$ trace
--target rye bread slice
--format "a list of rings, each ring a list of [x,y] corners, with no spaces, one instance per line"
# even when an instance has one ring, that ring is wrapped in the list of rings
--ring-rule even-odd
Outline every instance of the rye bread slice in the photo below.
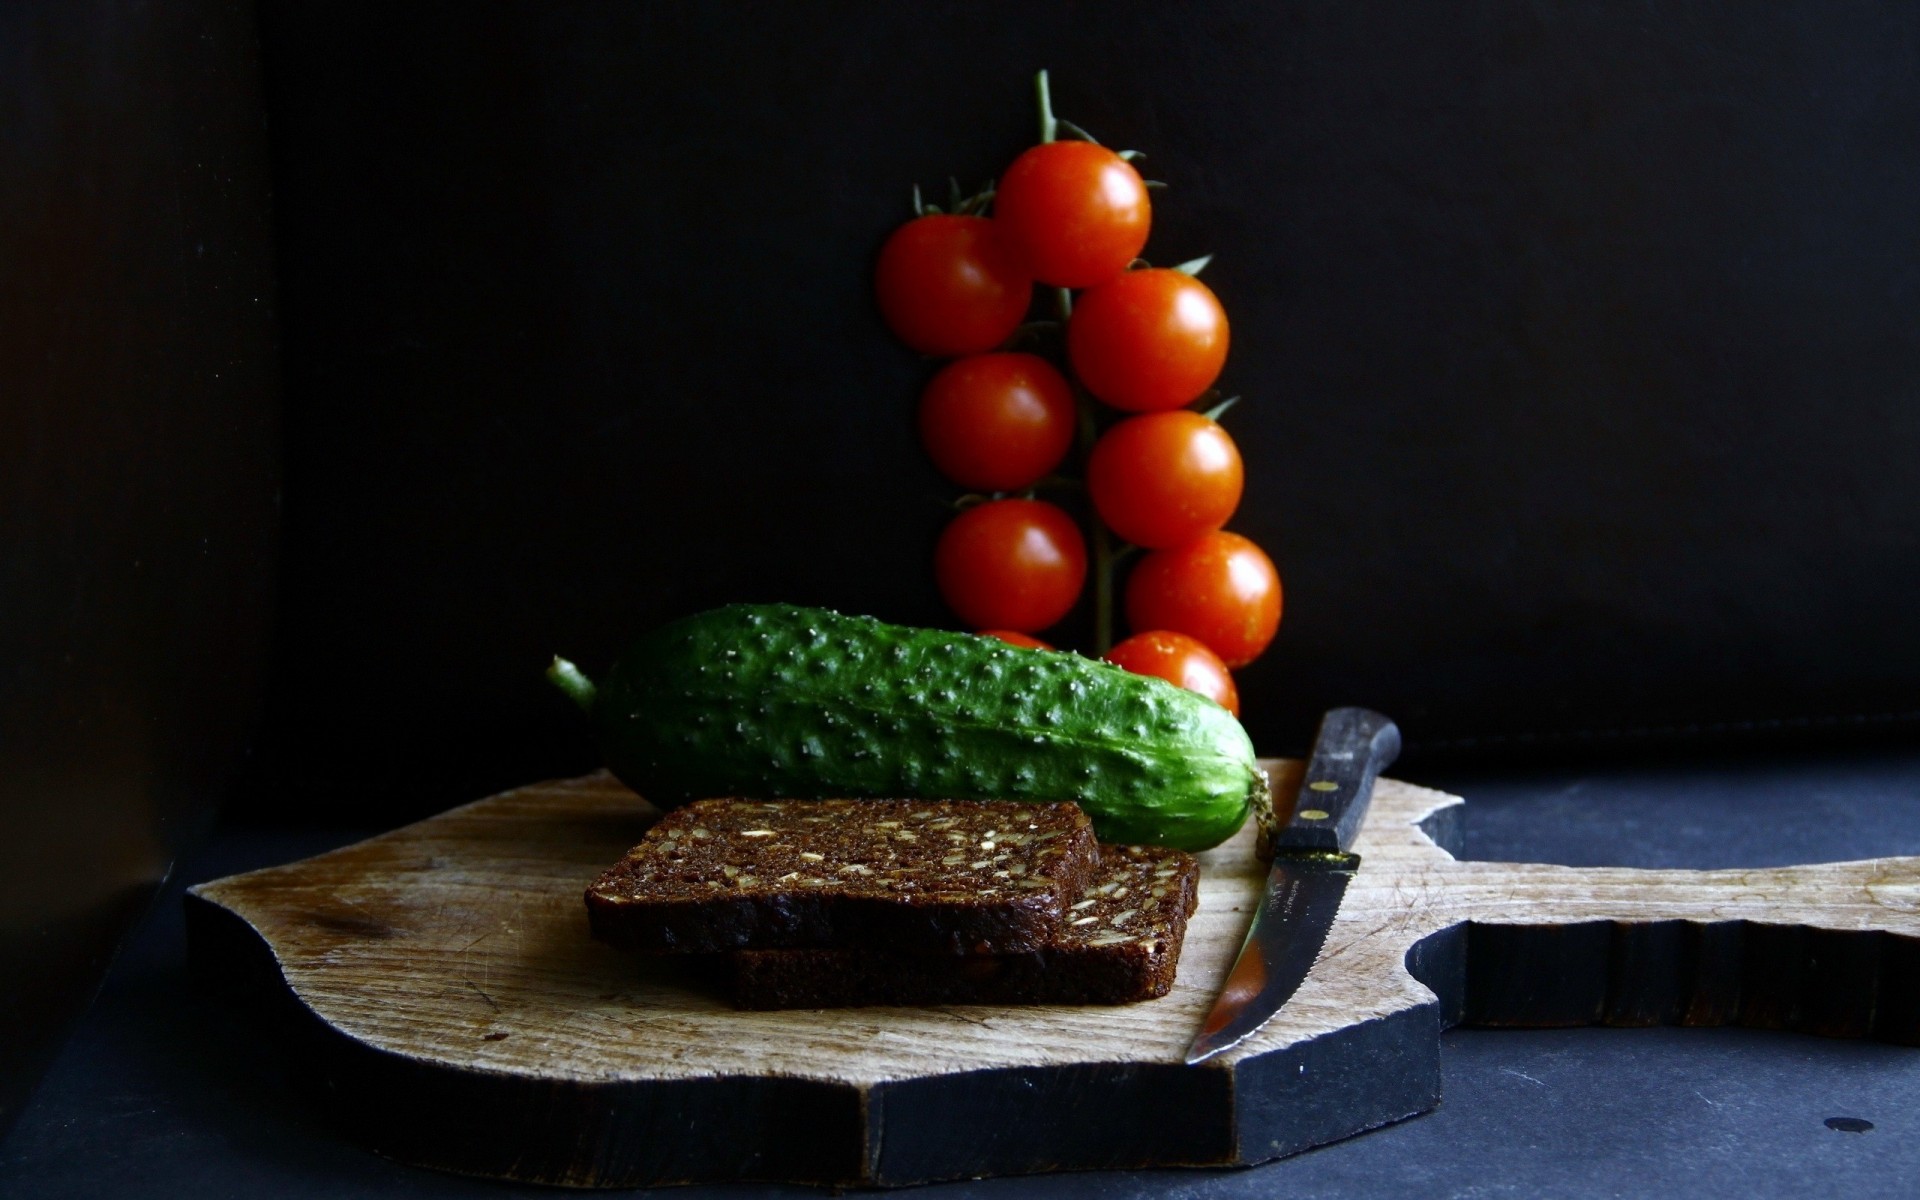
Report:
[[[1096,881],[1068,910],[1068,925],[1053,943],[1030,953],[940,957],[836,948],[811,950],[742,950],[727,956],[727,977],[735,1004],[748,1009],[816,1008],[876,1005],[983,1004],[1122,1004],[1164,996],[1172,986],[1188,919],[1197,904],[1198,864],[1188,853],[1156,847],[1103,846]]]
[[[589,887],[586,898],[593,936],[619,947],[651,952],[704,953],[751,947],[858,947],[943,955],[1031,950],[1050,943],[1067,922],[1066,912],[1098,866],[1098,847],[1089,820],[1076,805],[996,801],[822,800],[769,801],[716,798],[673,810],[650,830],[643,841]]]

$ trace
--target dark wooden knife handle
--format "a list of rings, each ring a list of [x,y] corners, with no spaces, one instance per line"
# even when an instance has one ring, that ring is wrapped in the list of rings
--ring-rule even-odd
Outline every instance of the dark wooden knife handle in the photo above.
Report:
[[[1327,711],[1320,726],[1290,821],[1274,836],[1276,848],[1345,851],[1350,849],[1366,813],[1377,776],[1396,759],[1401,747],[1400,733],[1392,721],[1378,713],[1354,706]]]

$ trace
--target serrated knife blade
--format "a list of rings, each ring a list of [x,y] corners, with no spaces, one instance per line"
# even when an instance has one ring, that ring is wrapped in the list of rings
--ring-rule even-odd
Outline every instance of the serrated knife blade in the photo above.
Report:
[[[1399,755],[1400,732],[1388,718],[1364,708],[1331,709],[1323,718],[1290,820],[1273,834],[1274,855],[1264,892],[1239,954],[1203,1024],[1186,1051],[1185,1063],[1195,1065],[1241,1042],[1262,1027],[1295,993],[1318,957],[1360,859],[1349,851],[1363,821],[1378,775]]]

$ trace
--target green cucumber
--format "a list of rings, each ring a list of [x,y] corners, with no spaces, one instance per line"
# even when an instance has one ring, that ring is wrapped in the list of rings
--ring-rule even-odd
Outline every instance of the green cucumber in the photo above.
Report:
[[[1078,802],[1103,841],[1204,850],[1234,834],[1268,786],[1245,730],[1225,709],[1195,693],[1074,654],[1016,648],[993,638],[884,624],[877,620],[788,605],[734,605],[698,614],[652,631],[632,646],[598,687],[558,657],[548,675],[594,719],[610,769],[622,780],[663,809],[710,796],[1008,799]]]

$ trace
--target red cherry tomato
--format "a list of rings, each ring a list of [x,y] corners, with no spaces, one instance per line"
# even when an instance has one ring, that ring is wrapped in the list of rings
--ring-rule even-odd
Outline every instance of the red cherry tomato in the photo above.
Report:
[[[944,475],[963,486],[982,491],[1016,491],[1030,486],[1056,467],[1070,449],[1075,431],[1075,401],[1069,384],[1050,363],[1029,353],[990,353],[959,359],[939,371],[923,392],[919,414],[920,435],[927,452]]]
[[[994,221],[1006,232],[1008,241],[1040,282],[1056,287],[1085,288],[1106,283],[1125,270],[1140,253],[1148,237],[1151,216],[1148,190],[1132,165],[1112,151],[1089,142],[1070,140],[1037,145],[1022,153],[1003,174],[994,192]]]
[[[1238,718],[1240,708],[1237,690],[1229,669],[1214,652],[1195,638],[1174,631],[1155,630],[1135,635],[1115,645],[1106,656],[1107,661],[1135,673],[1160,678],[1212,699]]]
[[[991,220],[980,217],[937,214],[912,219],[894,232],[882,248],[876,270],[876,291],[883,318],[897,337],[917,352],[945,358],[992,350],[1010,337],[1024,320],[1031,300],[1031,278]]]
[[[1234,441],[1219,424],[1204,415],[1186,410],[1149,413],[1121,421],[1100,437],[1088,458],[1087,483],[1093,504],[1103,520],[1122,539],[1151,549],[1177,545],[1223,526],[1237,507],[1243,490],[1243,465]]]
[[[1020,632],[1008,630],[984,629],[977,631],[977,636],[990,637],[998,639],[1016,647],[1031,649],[1052,651],[1056,648],[1041,640]]]
[[[1281,618],[1283,597],[1281,583],[1272,561],[1251,540],[1234,533],[1216,530],[1185,544],[1148,553],[1135,567],[1126,586],[1126,615],[1133,628],[1171,629],[1200,639],[1232,667],[1243,666],[1258,657],[1272,641]]]
[[[1086,575],[1086,549],[1080,530],[1071,517],[1056,506],[1042,501],[1010,499],[979,504],[962,512],[943,530],[935,551],[935,579],[946,602],[968,626],[1031,633],[1055,624],[1074,606]]]
[[[1196,399],[1212,385],[1224,365],[1230,337],[1225,313],[1211,291],[1194,277],[1168,268],[1128,271],[1110,282],[1081,293],[1068,326],[1068,352],[1074,371],[1095,396],[1119,409],[1142,412],[1181,408]]]

